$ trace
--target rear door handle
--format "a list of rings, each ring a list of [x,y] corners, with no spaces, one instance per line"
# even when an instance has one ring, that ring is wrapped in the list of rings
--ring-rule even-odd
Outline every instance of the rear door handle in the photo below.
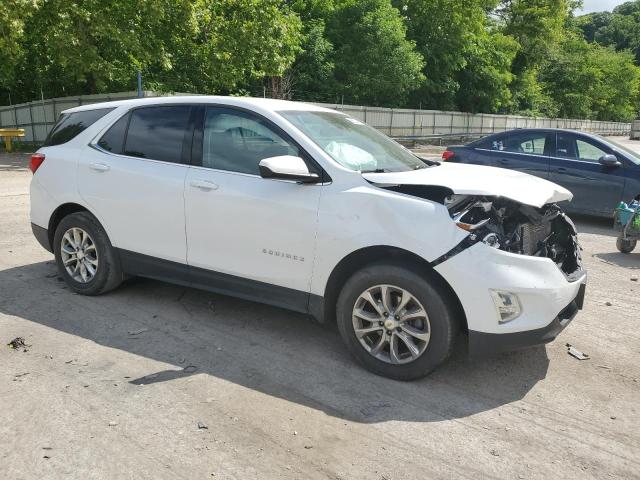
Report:
[[[96,171],[103,172],[110,170],[110,166],[106,164],[102,163],[94,163],[90,165],[90,168]]]
[[[191,186],[206,191],[216,190],[220,187],[218,185],[212,182],[204,180],[192,180],[190,183]]]
[[[499,161],[498,159],[499,163],[504,164],[508,164],[509,162],[509,160],[507,159],[499,159]]]
[[[557,167],[555,171],[559,173],[566,173],[567,171],[568,170],[564,167]]]

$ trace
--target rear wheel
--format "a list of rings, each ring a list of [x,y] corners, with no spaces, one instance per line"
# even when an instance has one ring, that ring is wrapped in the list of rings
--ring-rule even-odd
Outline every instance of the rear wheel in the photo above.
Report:
[[[635,248],[638,240],[632,239],[625,239],[618,237],[616,242],[616,246],[619,251],[626,254],[631,253]]]
[[[400,380],[411,380],[425,376],[440,364],[450,355],[458,329],[454,306],[449,297],[437,284],[414,270],[400,265],[388,264],[373,264],[355,273],[346,283],[338,299],[337,310],[338,326],[342,337],[353,356],[368,369],[377,374]]]
[[[107,234],[96,218],[88,212],[76,212],[63,218],[57,226],[54,236],[54,252],[58,269],[68,285],[74,292],[86,295],[96,295],[104,293],[117,287],[124,280],[117,255],[108,238]]]

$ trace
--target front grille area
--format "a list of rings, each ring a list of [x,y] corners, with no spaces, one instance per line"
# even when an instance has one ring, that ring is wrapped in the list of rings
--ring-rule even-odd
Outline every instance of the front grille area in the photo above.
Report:
[[[530,223],[524,224],[521,229],[522,246],[522,250],[525,255],[535,255],[540,251],[544,244],[551,234],[551,222],[546,222],[536,225]]]

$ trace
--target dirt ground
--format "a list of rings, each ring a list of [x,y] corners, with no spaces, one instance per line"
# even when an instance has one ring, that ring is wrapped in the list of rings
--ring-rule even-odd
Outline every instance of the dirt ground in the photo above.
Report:
[[[71,294],[57,274],[52,255],[40,248],[30,232],[27,155],[1,155],[0,160],[0,477],[11,479],[344,479],[437,479],[441,478],[566,479],[640,478],[640,281],[640,250],[626,256],[617,252],[610,222],[577,219],[589,278],[585,308],[553,344],[484,360],[469,360],[462,351],[430,377],[409,384],[373,376],[352,362],[333,327],[316,325],[301,315],[232,298],[147,280],[132,280],[111,294],[92,298]],[[566,342],[591,356],[582,362],[567,354]],[[5,345],[16,336],[24,337],[28,347],[15,350]]]

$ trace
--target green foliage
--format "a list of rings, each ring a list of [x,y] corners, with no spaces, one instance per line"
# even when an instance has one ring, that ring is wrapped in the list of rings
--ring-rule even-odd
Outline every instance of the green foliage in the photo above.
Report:
[[[629,121],[636,117],[636,106],[632,99],[637,99],[640,77],[639,70],[634,64],[634,56],[629,52],[617,53],[611,48],[601,46],[597,44],[590,44],[581,38],[570,36],[564,40],[552,54],[541,71],[541,79],[545,86],[546,93],[558,107],[558,114],[563,117],[576,118],[591,118],[601,120],[616,120]]]
[[[135,69],[142,69],[146,85],[159,89],[208,93],[233,90],[252,79],[282,75],[300,53],[301,23],[298,16],[280,7],[280,2],[272,0],[83,0],[72,2],[65,0],[38,0],[25,25],[21,44],[25,52],[17,83],[1,85],[16,92],[16,99],[28,100],[37,97],[42,87],[46,96],[65,95],[135,89]]]
[[[24,52],[24,30],[25,22],[33,11],[33,4],[28,0],[3,0],[0,4],[0,87],[13,84],[17,67],[23,58]]]
[[[329,22],[329,36],[335,47],[335,79],[349,101],[374,105],[401,106],[406,100],[410,91],[418,87],[425,78],[421,72],[424,64],[421,56],[415,49],[415,43],[406,38],[406,30],[398,10],[393,7],[388,0],[352,0],[341,2],[334,11]]]
[[[504,111],[509,111],[513,104],[511,92],[509,88],[514,76],[511,72],[511,65],[519,49],[519,45],[514,39],[499,32],[489,32],[485,31],[475,39],[468,49],[464,68],[456,73],[456,80],[459,86],[455,100],[461,110],[471,112],[485,112],[490,113]]]
[[[575,0],[73,0],[1,0],[0,5],[0,103],[27,101],[40,97],[41,91],[47,97],[129,90],[135,89],[136,69],[142,70],[145,89],[199,93],[256,94],[266,88],[270,95],[314,101],[341,101],[373,105],[425,108],[622,120],[635,118],[639,104],[640,22],[640,0],[620,4],[612,13],[595,13],[574,18],[571,13],[581,1]]]
[[[325,32],[325,20],[318,18],[311,18],[304,23],[302,47],[302,51],[296,60],[291,73],[293,80],[292,89],[297,99],[317,100],[330,97],[336,86],[333,80],[334,68],[335,70],[333,45],[327,38]]]

